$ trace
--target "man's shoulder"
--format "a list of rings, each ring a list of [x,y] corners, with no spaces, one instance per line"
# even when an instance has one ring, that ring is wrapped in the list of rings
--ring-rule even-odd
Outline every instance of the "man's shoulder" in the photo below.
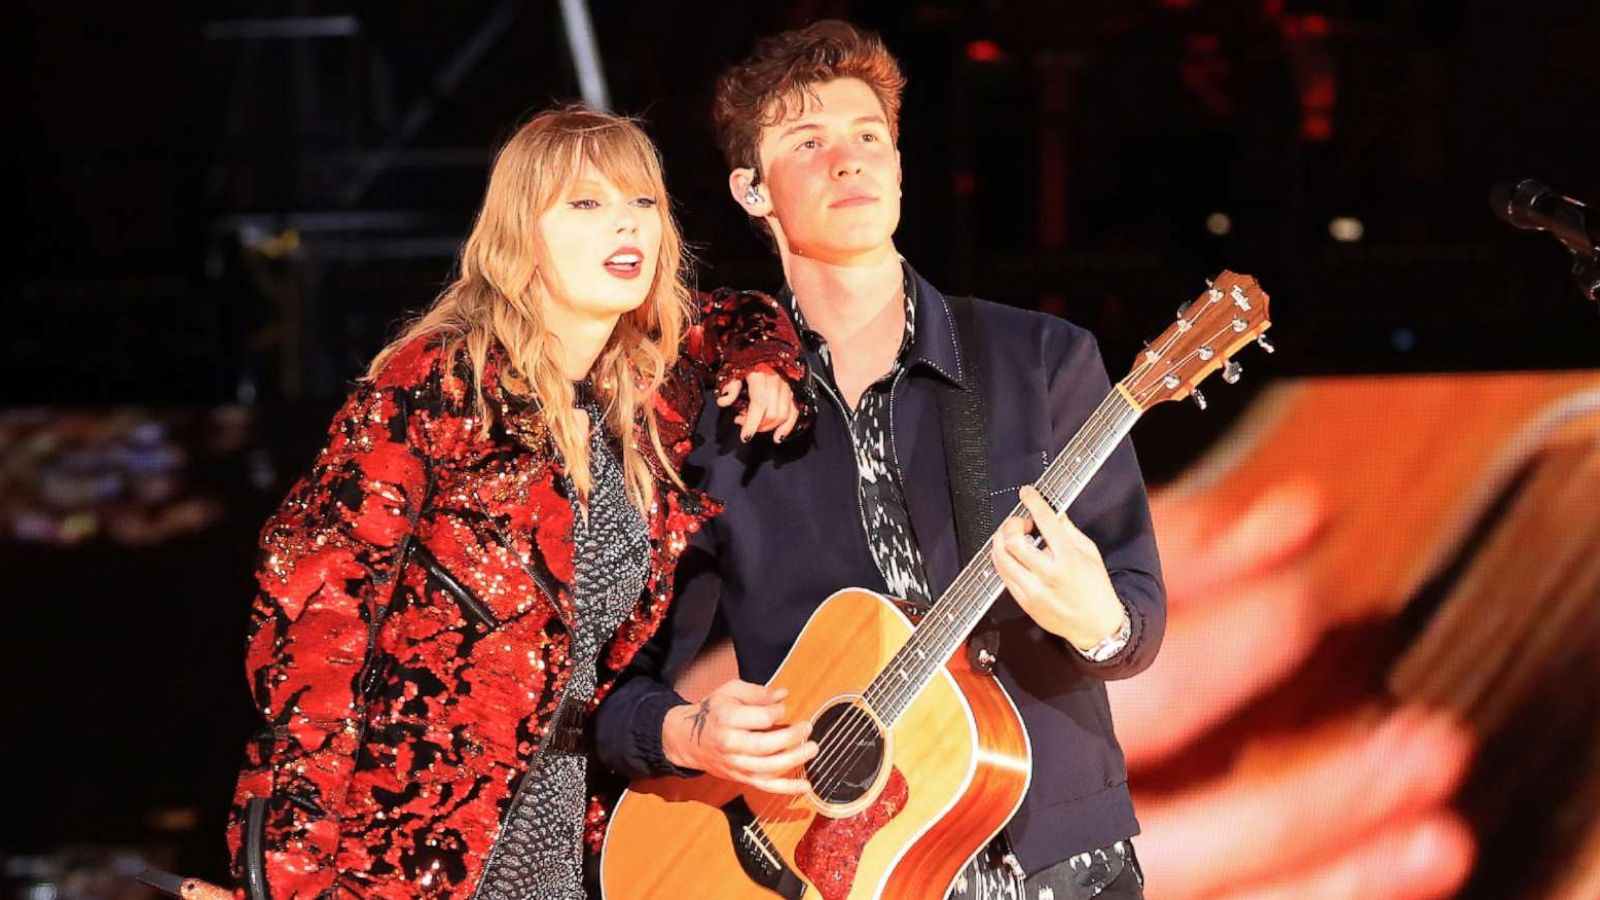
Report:
[[[996,341],[1013,345],[1018,338],[1034,342],[1047,354],[1064,354],[1082,348],[1097,348],[1096,340],[1090,331],[1066,319],[1047,313],[974,297],[974,307],[981,329],[984,325],[992,332]]]

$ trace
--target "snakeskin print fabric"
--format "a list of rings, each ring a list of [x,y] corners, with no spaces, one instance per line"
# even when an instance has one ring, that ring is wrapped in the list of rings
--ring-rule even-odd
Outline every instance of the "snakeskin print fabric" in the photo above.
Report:
[[[588,702],[595,690],[595,662],[603,641],[626,616],[643,586],[649,546],[645,523],[627,500],[621,467],[601,430],[596,429],[590,443],[593,483],[586,518],[574,499],[574,540],[576,567],[574,598],[578,619],[571,651],[573,669],[566,688],[567,702]],[[477,895],[486,900],[582,900],[582,843],[586,797],[586,759],[582,755],[546,750],[525,778]],[[587,392],[579,391],[580,401],[593,422],[601,422],[601,410]]]

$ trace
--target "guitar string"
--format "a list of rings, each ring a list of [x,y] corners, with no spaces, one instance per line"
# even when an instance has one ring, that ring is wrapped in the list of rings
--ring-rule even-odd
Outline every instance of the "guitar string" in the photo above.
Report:
[[[958,617],[947,612],[942,622],[936,620],[929,632],[934,635],[932,642],[948,641],[953,637],[958,639],[954,642],[958,647],[960,640],[998,595],[1004,587],[991,567],[985,566],[979,569],[966,571],[951,591],[951,605],[960,608],[961,604],[968,603],[975,598],[981,600],[979,604],[966,610]],[[1069,504],[1076,494],[1098,469],[1101,463],[1097,463],[1088,471],[1070,471],[1083,460],[1083,455],[1069,453],[1073,444],[1100,443],[1105,435],[1099,435],[1092,441],[1073,440],[1039,479],[1039,483],[1047,485],[1047,489],[1040,492],[1048,495],[1062,489],[1072,491],[1072,498],[1052,498],[1053,505],[1059,508]],[[924,653],[924,665],[929,669],[913,681],[896,686],[885,698],[882,690],[873,690],[881,687],[882,673],[866,691],[890,701],[888,715],[884,716],[892,727],[893,720],[906,709],[931,678],[936,669],[928,665]],[[1131,412],[1131,417],[1124,423],[1129,429],[1138,416],[1138,411],[1131,411],[1126,407],[1111,404],[1118,412],[1111,417],[1125,417]],[[1082,431],[1087,434],[1092,426],[1097,429],[1104,428],[1103,422],[1095,420],[1103,417],[1097,415]],[[1136,380],[1141,374],[1138,366],[1122,384],[1126,388],[1128,382]],[[845,760],[845,765],[852,765],[864,750],[857,748],[851,759]],[[1211,341],[1226,333],[1233,327],[1229,324],[1211,336]],[[1141,393],[1147,395],[1153,393],[1160,381],[1146,387]],[[835,739],[829,749],[831,753],[837,753],[841,742]],[[1024,512],[1020,505],[1010,514],[1014,517]],[[1064,485],[1054,485],[1065,475],[1070,475]],[[919,627],[912,640],[917,640],[924,632]],[[1043,539],[1037,535],[1034,539],[1035,546],[1040,546]],[[1195,351],[1180,360],[1180,364],[1199,352]],[[847,738],[852,742],[861,736],[859,732]],[[900,653],[891,658],[891,663],[899,659]],[[991,543],[992,539],[985,544],[985,551]],[[1157,359],[1167,350],[1157,353]],[[838,786],[836,780],[830,787]],[[1112,452],[1113,447],[1103,452]],[[1072,465],[1066,462],[1071,457]],[[874,705],[869,700],[869,708]]]
[[[918,629],[902,648],[892,657],[885,671],[892,671],[907,647],[920,640],[937,644],[966,633],[1003,589],[1003,585],[990,565],[962,573],[950,591],[950,605],[961,611],[959,615],[946,611],[942,621],[935,621],[929,632]],[[1116,425],[1106,430],[1104,419],[1115,420],[1131,413],[1128,428],[1137,420],[1138,412],[1124,405],[1103,403],[1082,430],[1040,477],[1037,483],[1048,487],[1040,492],[1048,497],[1055,489],[1080,490],[1103,463],[1097,463],[1091,472],[1079,474],[1068,471],[1085,458],[1085,454],[1070,454],[1074,444],[1097,443],[1118,429]],[[833,729],[818,742],[829,744],[826,751],[819,750],[819,758],[826,752],[830,756],[818,778],[819,783],[827,781],[826,788],[815,791],[820,797],[837,787],[842,780],[841,767],[846,771],[861,759],[867,748],[851,745],[876,728],[871,716],[858,715],[846,734]],[[863,693],[869,708],[879,713],[888,728],[924,688],[936,670],[928,661],[928,654],[922,654],[926,672],[893,687],[882,705],[875,704],[865,695],[872,693],[882,696],[882,692],[873,690],[881,685],[882,672]],[[1154,362],[1147,357],[1121,384],[1126,389],[1128,382],[1137,380]],[[1154,392],[1161,382],[1157,380],[1140,392],[1147,395]],[[1016,517],[1027,511],[1019,504],[1008,517]],[[1212,340],[1232,330],[1231,324],[1212,335]],[[992,535],[980,551],[980,555],[987,553],[992,543]],[[1090,440],[1078,440],[1092,431],[1100,431]],[[1050,483],[1064,476],[1068,483],[1058,486]],[[1180,360],[1179,365],[1198,353],[1193,351]],[[1040,546],[1042,538],[1035,535],[1034,546]],[[1052,497],[1052,505],[1058,507],[1062,504]],[[840,752],[854,749],[846,756],[840,757]],[[1164,353],[1165,349],[1157,352],[1157,360]]]
[[[968,632],[1004,587],[991,565],[964,571],[949,592],[949,605],[961,611],[959,615],[947,610],[927,633],[919,627],[891,660],[885,671],[892,671],[908,647],[919,641],[936,645]],[[1047,497],[1060,490],[1079,491],[1104,462],[1097,462],[1087,474],[1070,471],[1085,458],[1085,453],[1068,453],[1077,445],[1100,443],[1124,426],[1130,429],[1143,409],[1109,402],[1119,391],[1113,391],[1035,483]],[[854,744],[877,727],[872,715],[842,716],[819,741],[819,758],[827,757],[812,787],[820,798],[838,787],[848,769],[858,762],[867,749]],[[890,728],[937,671],[928,655],[919,651],[925,671],[882,694],[882,672],[862,693],[867,706],[883,718],[885,729]],[[1173,334],[1167,347],[1141,355],[1141,362],[1118,385],[1124,389],[1147,373],[1187,331],[1187,327]],[[1162,382],[1156,380],[1138,393],[1151,395]],[[994,539],[990,537],[979,551],[979,556],[987,555]],[[1016,518],[1027,511],[1020,503],[1007,518]],[[757,826],[770,822],[766,814],[757,814],[754,821]],[[1212,335],[1212,340],[1232,330],[1231,324]],[[1197,354],[1198,350],[1188,353],[1176,364],[1181,364]],[[1214,294],[1206,301],[1208,306],[1220,301]],[[1051,496],[1052,507],[1066,505]],[[883,702],[875,704],[868,694],[879,696]],[[1035,535],[1034,544],[1040,547],[1043,537]],[[1052,481],[1065,478],[1066,484],[1054,485]],[[782,805],[786,810],[791,802],[785,798]],[[1104,453],[1114,452],[1114,442]],[[840,752],[854,749],[844,757]],[[1088,454],[1091,460],[1101,454]]]
[[[936,643],[961,630],[959,623],[969,612],[961,609],[962,604],[973,599],[981,585],[972,584],[974,570],[968,569],[947,592],[948,602],[933,605],[930,611],[944,607],[939,618],[929,624],[928,631],[918,628],[904,646],[892,656],[884,671],[893,671],[914,642]],[[824,762],[815,783],[827,786],[816,792],[821,796],[839,785],[839,765],[851,765],[863,751],[858,747],[854,758],[839,758],[839,752],[876,728],[871,717],[858,715],[850,718],[847,731],[842,732],[835,726],[819,739],[819,758]],[[1078,436],[1091,436],[1094,441],[1101,440],[1113,430],[1106,427],[1107,421],[1114,418],[1118,405],[1102,402]],[[883,691],[873,689],[881,683],[882,674],[862,692],[869,707],[886,719],[897,717],[898,711],[887,716],[884,702],[897,699],[893,695],[882,697]],[[1060,472],[1056,471],[1065,460],[1082,457],[1071,453],[1074,444],[1092,443],[1075,437],[1039,479],[1041,484]],[[978,556],[985,555],[993,538],[985,542]],[[1009,516],[1015,517],[1025,509],[1019,504]],[[922,665],[928,665],[929,655],[924,653]],[[873,702],[874,696],[883,698],[877,703]],[[885,721],[885,727],[892,725],[892,721]]]
[[[941,621],[936,619],[927,633],[919,628],[905,646],[892,657],[885,671],[893,671],[908,647],[916,642],[937,644],[967,633],[1003,588],[992,568],[986,566],[964,572],[950,592],[950,605],[960,611],[959,615],[946,611]],[[1060,489],[1079,491],[1102,463],[1096,463],[1090,472],[1083,474],[1071,472],[1084,458],[1084,454],[1068,452],[1078,445],[1102,443],[1107,434],[1118,430],[1118,424],[1107,432],[1105,421],[1131,417],[1124,423],[1129,429],[1139,413],[1120,404],[1103,402],[1078,436],[1069,444],[1040,478],[1038,483],[1048,487],[1040,492],[1048,495]],[[835,729],[818,742],[827,744],[828,760],[818,778],[818,783],[827,782],[819,796],[837,787],[842,777],[838,770],[842,767],[847,770],[856,763],[867,749],[856,745],[854,751],[843,757],[839,756],[841,749],[850,749],[859,739],[876,729],[870,716],[858,715],[848,732],[840,733]],[[926,671],[894,687],[886,697],[881,689],[883,672],[863,693],[868,708],[878,712],[888,728],[914,700],[936,671],[925,652],[922,656]],[[1128,382],[1137,380],[1154,362],[1146,355],[1144,364],[1137,366],[1121,385],[1126,389]],[[1009,517],[1015,517],[1026,511],[1019,503]],[[1153,393],[1160,381],[1148,386],[1142,393]],[[869,693],[889,702],[875,704]],[[992,544],[991,536],[980,553],[986,553]],[[1053,505],[1059,507],[1069,503],[1052,498]],[[1064,476],[1069,475],[1065,485],[1053,485]],[[975,599],[980,599],[981,603],[961,609]],[[1158,359],[1171,348],[1164,348],[1155,355]],[[1102,432],[1089,439],[1080,439],[1092,432]],[[1225,334],[1229,328],[1225,327],[1211,338]],[[1035,546],[1040,546],[1042,538],[1035,536]],[[942,660],[945,654],[933,655]],[[1214,296],[1209,303],[1218,302]],[[1171,341],[1179,339],[1176,333]]]
[[[1129,429],[1146,407],[1143,402],[1147,396],[1136,401],[1136,408],[1131,410],[1126,406],[1109,402],[1114,395],[1108,395],[1107,401],[1103,401],[1090,420],[1038,479],[1038,484],[1048,484],[1070,474],[1071,478],[1067,485],[1051,486],[1080,490],[1104,462],[1097,462],[1087,471],[1079,473],[1071,472],[1087,456],[1092,459],[1102,453],[1114,452],[1114,446],[1107,445],[1087,454],[1081,452],[1084,444],[1092,445],[1109,443],[1104,441],[1106,433]],[[978,583],[965,587],[977,589],[981,594],[995,588],[998,575],[987,567],[975,570],[966,570],[958,578],[957,589],[964,587],[958,582],[978,579]],[[938,634],[940,629],[958,631],[963,638],[971,626],[956,623],[971,617],[971,611],[966,611],[960,619],[947,614],[943,623],[935,621],[932,633]],[[1120,385],[1126,390],[1130,381],[1135,381],[1144,374],[1140,369],[1147,369],[1171,350],[1170,346],[1155,352],[1154,359],[1146,355],[1143,364],[1137,366]],[[1209,340],[1199,347],[1203,347],[1234,328],[1231,322],[1211,335]],[[1055,498],[1053,502],[1059,514],[1070,501]],[[1199,348],[1184,355],[1175,365],[1180,365],[1198,354]],[[1140,392],[1147,395],[1154,392],[1161,382],[1154,382]],[[1026,512],[1020,504],[1011,512],[1011,518]],[[1217,295],[1210,296],[1207,306],[1221,301],[1220,290]],[[883,672],[863,694],[878,686]],[[1173,336],[1169,344],[1177,342],[1179,336],[1189,329],[1184,329]],[[900,696],[890,695],[898,703],[904,703],[903,690]],[[992,598],[985,598],[982,602],[985,607],[992,602]],[[1090,432],[1096,430],[1104,432],[1087,438]],[[1112,421],[1108,432],[1105,421],[1108,417]],[[914,694],[921,689],[919,685],[909,692]],[[992,538],[985,543],[985,551],[992,543]],[[968,595],[965,599],[970,599],[971,589],[963,591]],[[890,661],[898,661],[898,652]],[[949,635],[943,635],[938,639],[947,640]],[[925,653],[922,664],[928,665]],[[1047,495],[1052,491],[1040,490]],[[924,631],[919,628],[916,634],[920,634]],[[982,611],[976,611],[980,619]],[[1074,453],[1075,445],[1080,452]],[[913,642],[907,641],[907,647]]]
[[[966,634],[1003,588],[991,566],[965,570],[949,592],[948,608],[926,631],[919,627],[899,652],[893,655],[885,671],[894,671],[912,644],[941,643]],[[1038,484],[1047,485],[1046,495],[1061,489],[1079,491],[1093,473],[1081,476],[1070,472],[1086,457],[1093,459],[1101,453],[1083,453],[1084,446],[1105,443],[1105,438],[1137,420],[1138,412],[1125,404],[1112,402],[1117,392],[1112,393],[1104,400],[1078,434],[1039,478]],[[855,742],[877,729],[872,717],[857,714],[842,733],[836,726],[819,740],[819,757],[827,756],[814,784],[826,785],[815,793],[822,797],[842,782],[841,768],[847,772],[868,750]],[[878,713],[888,728],[910,704],[943,662],[930,662],[930,654],[921,653],[924,672],[891,688],[885,697],[881,672],[862,694],[869,708]],[[1156,363],[1147,355],[1121,384],[1124,389]],[[1027,511],[1019,504],[1008,517],[1016,517]],[[985,557],[992,543],[992,536],[978,554]],[[1153,393],[1160,381],[1148,386],[1143,393]],[[1171,351],[1169,347],[1156,352],[1156,359]],[[946,654],[931,654],[932,659],[942,660]],[[1169,344],[1178,341],[1181,331],[1173,335]],[[1052,484],[1068,475],[1065,485]],[[873,703],[874,696],[888,702]],[[1053,506],[1064,505],[1053,498]],[[1043,539],[1035,536],[1035,547]],[[842,756],[841,751],[854,750]]]
[[[902,649],[892,656],[884,671],[893,671],[914,643],[937,643],[970,630],[971,625],[962,625],[969,612],[960,609],[961,604],[983,592],[986,585],[971,583],[981,578],[982,569],[969,569],[960,574],[949,592],[950,602],[933,606],[957,607],[959,615],[947,608],[934,621],[922,620],[930,626],[926,631],[920,627]],[[1098,443],[1116,428],[1107,429],[1107,421],[1116,419],[1129,407],[1113,402],[1118,392],[1112,391],[1091,416],[1089,420],[1040,477],[1038,483],[1043,484],[1059,478],[1064,470],[1084,457],[1083,445]],[[858,716],[854,726],[847,734],[834,730],[819,739],[819,757],[828,756],[818,778],[837,777],[837,754],[842,746],[847,746],[872,730],[871,718]],[[1128,381],[1136,380],[1155,364],[1148,356],[1142,356],[1140,362],[1121,385],[1126,389]],[[880,713],[885,712],[866,695],[871,694],[882,695],[882,690],[873,690],[880,684],[881,674],[863,693],[869,707]],[[930,654],[922,653],[921,664],[931,669],[927,676],[920,676],[915,682],[925,682],[931,675],[932,666],[943,663],[929,661]],[[978,556],[986,556],[992,543],[992,536],[980,550]],[[1019,504],[1008,517],[1016,517],[1026,510]],[[904,696],[883,698],[903,702]],[[1177,342],[1180,332],[1173,335],[1169,343]],[[1158,351],[1158,356],[1169,351],[1169,347]],[[898,717],[898,710],[884,718]],[[931,654],[942,661],[944,654]],[[848,766],[854,760],[839,760]],[[923,686],[918,684],[912,695]],[[837,779],[829,787],[837,787]],[[920,645],[911,652],[920,652]]]
[[[947,592],[945,603],[934,605],[941,613],[934,621],[922,620],[930,627],[925,631],[919,627],[885,667],[886,672],[896,671],[913,642],[936,645],[971,629],[963,624],[980,605],[972,603],[984,590],[981,575],[985,569],[968,569]],[[868,750],[855,742],[875,731],[878,723],[870,716],[859,714],[842,721],[848,723],[846,729],[833,728],[819,739],[821,767],[813,783],[813,792],[824,798],[842,783],[844,775]],[[878,688],[884,683],[881,674],[862,692],[869,708],[879,715],[886,730],[904,709],[902,702],[914,697],[925,684],[904,683],[887,690]],[[1113,432],[1104,426],[1111,417],[1102,407],[1083,431],[1099,440]],[[924,654],[921,665],[928,670],[907,682],[925,682],[943,662],[943,654]],[[1044,483],[1060,476],[1063,467],[1053,466],[1038,481]],[[992,543],[992,537],[984,543],[975,559],[985,558]],[[1026,510],[1019,504],[1008,517],[1014,518]],[[1064,451],[1057,460],[1074,459],[1074,454]],[[981,604],[986,607],[992,598]]]

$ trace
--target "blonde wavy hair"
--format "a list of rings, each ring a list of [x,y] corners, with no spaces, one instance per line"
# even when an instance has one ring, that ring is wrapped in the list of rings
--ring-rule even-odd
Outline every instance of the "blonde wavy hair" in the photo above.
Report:
[[[546,254],[537,221],[554,206],[587,165],[627,193],[656,198],[663,222],[658,261],[648,295],[638,308],[622,316],[590,372],[604,409],[603,425],[621,439],[624,477],[630,501],[643,512],[655,498],[655,477],[633,434],[635,423],[642,425],[653,453],[671,478],[677,480],[660,440],[653,400],[675,361],[692,309],[683,241],[669,210],[660,157],[653,143],[633,120],[574,105],[541,112],[519,128],[496,154],[484,203],[460,254],[456,276],[429,308],[376,356],[365,377],[374,378],[399,348],[423,336],[443,335],[446,360],[464,348],[472,366],[474,396],[483,415],[482,434],[487,435],[495,412],[483,399],[484,367],[493,346],[503,348],[506,361],[498,379],[505,392],[537,401],[552,441],[580,495],[587,498],[592,483],[585,429],[573,405],[574,389],[558,365],[554,336],[544,325],[543,306],[561,290],[550,266],[539,266]]]

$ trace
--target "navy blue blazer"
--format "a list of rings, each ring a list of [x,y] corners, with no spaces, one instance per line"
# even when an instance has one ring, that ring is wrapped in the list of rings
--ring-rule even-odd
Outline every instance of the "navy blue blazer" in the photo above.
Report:
[[[817,417],[810,433],[779,446],[764,438],[742,444],[730,411],[707,406],[684,476],[726,503],[726,511],[698,533],[679,565],[677,599],[666,626],[640,654],[595,715],[593,735],[600,760],[628,779],[675,772],[661,752],[661,727],[668,708],[685,702],[667,683],[715,631],[731,635],[742,679],[760,684],[770,678],[815,608],[835,590],[851,586],[886,591],[867,544],[858,502],[856,465],[844,412],[826,390],[817,389]],[[1001,638],[997,675],[1016,703],[1031,739],[1035,770],[1026,798],[1007,830],[1018,858],[1029,873],[1139,832],[1126,783],[1125,760],[1114,733],[1103,681],[1134,675],[1152,663],[1165,629],[1165,597],[1144,485],[1131,443],[1125,439],[1069,510],[1070,519],[1100,548],[1116,592],[1131,614],[1132,632],[1128,647],[1107,662],[1094,663],[1033,623],[1007,594],[994,607]],[[1111,389],[1096,342],[1088,332],[1058,318],[978,300],[975,318],[985,360],[994,528],[1017,502],[1017,488],[1033,482]],[[944,296],[916,274],[916,330],[905,374],[891,392],[892,448],[904,482],[907,507],[935,595],[957,575],[959,559],[935,391],[939,379],[963,383],[967,373]]]

